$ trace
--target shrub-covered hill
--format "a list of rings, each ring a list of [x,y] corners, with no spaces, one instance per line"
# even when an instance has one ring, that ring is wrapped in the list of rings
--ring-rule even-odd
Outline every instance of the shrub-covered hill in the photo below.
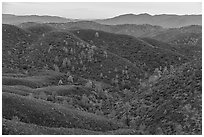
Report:
[[[30,34],[32,33],[26,29],[34,26],[32,34],[39,33],[38,40],[28,42],[25,52],[19,52],[11,53],[9,47],[5,50],[12,59],[22,55],[24,60],[21,57],[11,62],[3,60],[4,65],[2,78],[3,110],[3,134],[109,134],[201,134],[201,93],[202,68],[201,63],[202,55],[201,46],[185,45],[176,45],[168,44],[149,38],[142,38],[138,39],[130,36],[114,34],[91,30],[74,30],[70,32],[59,30],[45,30],[43,25],[28,23],[28,26],[24,29],[15,29]],[[192,32],[192,28],[181,30],[182,32]],[[149,75],[142,69],[144,68],[149,72],[155,72]],[[10,39],[5,36],[4,41],[8,40],[12,43]],[[24,47],[20,45],[18,51]],[[144,62],[149,64],[144,66]]]
[[[10,45],[7,46],[13,46],[12,44],[14,44],[14,45],[18,43],[20,44],[21,43],[32,43],[30,42],[34,41],[32,36],[33,36],[32,34],[22,29],[17,27],[17,26],[5,24],[2,24],[2,37],[3,41],[1,42],[4,42],[6,44],[10,44]]]
[[[105,49],[120,56],[129,60],[135,64],[137,66],[143,69],[148,72],[153,72],[156,68],[160,68],[160,67],[164,68],[165,66],[169,67],[171,65],[179,65],[189,60],[183,55],[182,55],[168,47],[156,45],[152,45],[141,39],[138,39],[131,36],[109,33],[101,31],[91,30],[74,30],[76,31],[71,31],[77,36],[85,41],[95,45],[98,47]]]
[[[181,44],[177,45],[173,44],[170,44],[163,42],[150,38],[143,38],[141,39],[154,46],[155,46],[166,49],[170,50],[174,52],[176,52],[185,56],[191,60],[192,59],[197,57],[201,57],[202,55],[202,47],[200,46],[185,45]]]
[[[32,98],[25,97],[9,93],[3,92],[2,97],[2,103],[3,109],[2,114],[3,118],[11,120],[13,119],[17,119],[22,122],[39,125],[40,126],[53,127],[57,128],[61,127],[68,128],[79,128],[91,130],[96,131],[106,131],[118,129],[124,126],[122,124],[112,120],[110,120],[104,117],[82,111],[72,109],[56,104]]]
[[[108,32],[111,33],[119,34],[130,35],[136,37],[145,36],[153,33],[153,34],[161,31],[165,29],[160,26],[156,26],[147,24],[138,25],[134,24],[130,24],[112,25],[107,25],[101,24],[91,21],[80,21],[76,22],[60,23],[49,23],[47,24],[57,29],[65,30],[69,30],[86,29],[91,29],[95,30]]]
[[[17,25],[16,23],[16,26],[24,29],[34,26],[41,24],[42,23],[34,22],[25,22]]]
[[[132,99],[132,115],[137,116],[135,123],[143,123],[144,127],[144,130],[148,131],[150,135],[151,134],[202,134],[202,68],[201,61],[197,62],[193,61],[180,66],[180,67],[170,71],[169,74],[165,75],[160,79],[156,81],[150,85],[149,84],[145,87],[139,92],[136,99],[136,97]]]
[[[77,75],[81,77],[98,81],[102,81],[109,84],[117,85],[121,85],[125,83],[125,81],[131,82],[133,86],[137,86],[137,83],[139,79],[144,77],[144,71],[140,69],[135,65],[128,60],[110,52],[106,50],[96,46],[93,44],[91,45],[83,41],[72,34],[67,32],[49,32],[33,46],[28,58],[31,62],[30,61],[30,66],[35,69],[49,69],[54,70],[58,72],[69,73],[71,72],[72,74]]]
[[[197,45],[197,44],[199,40],[200,39],[202,38],[202,34],[200,33],[186,33],[184,34],[180,34],[175,37],[177,38],[171,39],[172,40],[166,42],[173,44],[177,44],[190,45],[195,45],[193,46]]]
[[[9,32],[4,34],[3,41],[3,47],[7,47],[6,42],[9,41],[8,43],[10,44],[9,48],[2,48],[4,49],[3,53],[5,53],[3,57],[3,72],[22,72],[26,73],[30,70],[38,70],[43,68],[46,69],[53,69],[58,70],[58,67],[61,72],[65,72],[72,71],[76,74],[82,77],[89,78],[95,80],[104,81],[105,83],[119,85],[126,83],[129,81],[136,82],[135,86],[137,86],[137,79],[143,78],[144,74],[144,71],[138,68],[132,63],[128,60],[110,52],[105,50],[89,44],[81,40],[75,36],[67,32],[63,32],[55,31],[47,32],[36,41],[32,38],[24,45],[20,44],[14,45],[8,40],[12,39],[9,35],[10,35],[12,31],[22,31],[22,35],[25,34],[25,37],[31,35],[31,33],[22,29],[14,26],[8,25],[4,25],[8,28]],[[31,23],[32,24],[27,26],[24,28],[29,28],[33,26],[39,26],[39,24]],[[13,37],[17,38],[19,37],[14,35]],[[38,29],[35,30],[38,32]],[[5,31],[8,29],[4,29]]]
[[[2,60],[2,67],[5,68],[18,68],[20,67],[19,64],[23,65],[25,60],[26,62],[25,54],[29,53],[28,52],[29,46],[32,42],[36,40],[36,36],[22,29],[12,25],[3,24],[2,27]]]
[[[172,44],[177,44],[192,45],[196,45],[198,41],[202,36],[202,28],[200,27],[197,28],[189,26],[185,26],[187,27],[177,28],[179,29],[175,28],[174,28],[159,32],[158,33],[151,36],[150,37],[160,41],[166,42]]]
[[[180,27],[179,30],[184,33],[199,33],[197,34],[202,33],[202,26],[200,25],[190,25],[188,26]]]
[[[27,23],[23,23],[17,26],[19,26],[19,27],[30,32],[39,36],[43,36],[45,33],[55,30],[54,28],[49,25],[43,24],[32,22],[25,22]]]
[[[202,33],[202,26],[200,25],[187,25],[189,26],[185,26],[178,28],[174,28],[164,29],[160,31],[158,31],[154,33],[150,33],[143,37],[154,37],[154,36],[163,34],[167,33],[171,34],[175,34],[184,33],[182,34],[187,33],[198,33],[196,34]]]
[[[101,24],[91,21],[80,21],[76,22],[60,23],[46,23],[49,25],[59,30],[68,30],[87,29],[91,29],[95,30],[108,32],[110,33],[121,34],[130,35],[136,37],[155,37],[158,35],[162,36],[163,33],[166,36],[163,38],[167,38],[174,35],[175,34],[184,33],[182,34],[189,33],[202,33],[202,26],[198,25],[194,25],[186,26],[178,28],[168,28],[170,29],[163,28],[160,26],[156,26],[148,24],[137,25],[135,24],[130,24],[112,25],[107,25]]]

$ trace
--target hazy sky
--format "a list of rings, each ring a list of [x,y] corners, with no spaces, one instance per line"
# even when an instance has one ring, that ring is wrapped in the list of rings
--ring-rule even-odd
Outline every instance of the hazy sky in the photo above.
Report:
[[[115,2],[95,2],[97,3],[91,2],[75,2],[77,3],[69,2],[68,3],[62,2],[55,3],[53,2],[46,3],[38,2],[20,2],[16,3],[12,2],[5,2],[1,5],[3,5],[2,9],[4,14],[28,15],[48,15],[65,17],[70,18],[79,18],[83,19],[87,18],[91,19],[96,18],[105,18],[112,17],[123,14],[131,13],[136,14],[147,13],[152,15],[159,14],[176,14],[180,15],[189,14],[202,14],[202,4],[198,2],[191,3],[189,2],[171,2],[173,3],[167,2],[132,2],[123,3]]]

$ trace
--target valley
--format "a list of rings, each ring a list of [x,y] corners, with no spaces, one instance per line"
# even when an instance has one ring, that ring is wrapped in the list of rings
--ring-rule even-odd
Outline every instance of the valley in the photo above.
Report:
[[[151,135],[202,135],[202,26],[198,23],[194,25],[191,23],[185,23],[188,25],[176,26],[175,28],[165,27],[155,21],[151,24],[130,24],[121,20],[125,19],[117,17],[113,20],[109,19],[105,20],[94,20],[88,21],[65,19],[58,17],[16,17],[10,15],[8,18],[4,17],[2,27],[2,134],[5,135]]]

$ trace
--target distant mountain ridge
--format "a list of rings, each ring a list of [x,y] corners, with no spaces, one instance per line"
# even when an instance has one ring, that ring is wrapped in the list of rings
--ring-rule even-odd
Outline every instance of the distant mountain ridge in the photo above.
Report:
[[[163,14],[159,15],[139,14],[138,15],[132,14],[123,14],[125,15],[120,15],[112,18],[102,19],[91,20],[87,19],[87,21],[93,21],[97,23],[108,25],[114,25],[133,24],[139,25],[143,24],[147,24],[160,26],[166,28],[174,28],[186,26],[191,25],[202,25],[202,15],[173,15]],[[62,17],[54,16],[50,16],[44,15],[46,16],[32,15],[28,15],[20,16],[9,14],[2,14],[2,23],[5,24],[12,24],[14,25],[27,22],[47,23],[63,23],[80,21],[82,20],[76,19],[71,19]]]
[[[192,25],[202,25],[202,15],[171,15],[165,14],[157,15],[141,14],[137,15],[133,14],[123,14],[125,15],[121,15],[111,18],[107,19],[103,19],[95,20],[95,22],[108,25],[112,25],[127,24],[146,24],[157,25],[161,26],[165,28],[172,28],[185,26]]]
[[[2,23],[5,24],[11,24],[15,25],[27,22],[31,22],[44,23],[64,23],[72,21],[74,21],[74,20],[61,17],[55,16],[50,16],[44,15],[46,16],[32,15],[26,15],[20,16],[9,14],[2,14]]]

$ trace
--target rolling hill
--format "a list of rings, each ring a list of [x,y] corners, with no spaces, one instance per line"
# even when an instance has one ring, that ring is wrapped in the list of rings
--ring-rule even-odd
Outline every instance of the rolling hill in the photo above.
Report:
[[[199,45],[195,46],[195,45],[177,44],[170,44],[163,42],[150,38],[142,38],[142,40],[143,40],[154,46],[156,46],[162,48],[167,49],[171,51],[176,52],[185,56],[190,59],[190,60],[195,58],[198,57],[198,58],[202,56],[201,53],[202,55],[202,47]]]
[[[39,126],[34,124],[29,124],[18,121],[12,120],[3,119],[2,125],[3,123],[3,129],[2,134],[5,135],[49,135],[84,135],[100,135],[105,134],[105,133],[93,131],[83,129],[67,128],[51,128],[43,126]]]
[[[62,127],[67,128],[79,128],[91,130],[96,131],[105,131],[118,129],[124,126],[115,121],[109,120],[104,117],[102,117],[89,113],[71,109],[66,107],[61,106],[57,104],[50,103],[48,102],[35,99],[31,99],[26,97],[21,96],[3,92],[3,109],[4,107],[2,114],[3,118],[11,120],[15,117],[19,117],[17,118],[22,122],[39,125],[40,126],[53,127],[58,128]]]
[[[165,67],[165,66],[169,67],[171,65],[179,65],[189,60],[184,56],[184,55],[172,50],[173,48],[165,46],[157,46],[157,44],[150,45],[152,43],[148,43],[142,40],[143,39],[138,39],[131,36],[114,34],[101,31],[91,30],[77,30],[75,31],[70,31],[72,32],[80,38],[87,42],[88,42],[97,46],[120,56],[129,60],[137,66],[148,72],[153,72],[155,68]],[[95,35],[98,34],[98,36]]]
[[[29,51],[29,45],[37,39],[37,37],[36,35],[22,29],[12,25],[3,24],[2,29],[2,48],[3,56],[2,54],[3,62],[3,69],[4,67],[7,68],[23,68],[18,65],[21,64],[25,64],[22,62],[26,62],[26,60],[24,54],[27,54]]]
[[[199,39],[202,39],[202,27],[198,25],[190,25],[192,26],[187,26],[179,28],[175,28],[169,29],[152,34],[145,36],[148,37],[161,41],[172,44],[190,45],[197,45]]]
[[[3,51],[2,70],[2,131],[4,135],[26,135],[30,134],[63,135],[141,135],[164,135],[187,135],[191,134],[195,135],[202,134],[202,64],[202,35],[201,26],[197,25],[166,29],[159,26],[155,26],[146,24],[140,25],[131,24],[109,25],[100,24],[92,21],[79,21],[77,22],[53,23],[31,22],[25,22],[17,25],[17,26],[5,24],[2,27],[2,47]]]
[[[79,22],[60,23],[50,23],[46,24],[49,25],[59,30],[73,30],[86,29],[90,29],[94,30],[103,31],[111,33],[119,34],[130,35],[136,37],[148,37],[152,38],[166,42],[172,41],[178,37],[176,36],[187,34],[185,35],[191,34],[189,35],[194,34],[199,35],[199,39],[202,29],[203,28],[199,25],[193,25],[185,26],[178,28],[162,28],[161,26],[146,24],[137,25],[135,24],[131,24],[111,25],[106,25],[97,23],[90,21],[77,21]]]
[[[110,131],[105,132],[93,131],[84,129],[68,128],[51,128],[43,126],[39,126],[34,124],[29,124],[21,122],[15,120],[11,120],[3,119],[3,135],[142,135],[142,132],[132,129],[121,129]]]
[[[18,26],[23,29],[29,31],[31,33],[38,35],[43,35],[48,32],[53,31],[54,31],[54,28],[45,24],[38,23],[34,22],[25,22],[27,23],[22,23],[19,25]]]
[[[79,76],[90,79],[94,79],[98,81],[102,81],[106,83],[110,83],[116,78],[121,82],[126,79],[130,81],[135,82],[144,77],[144,71],[139,68],[128,60],[108,51],[93,45],[91,45],[78,38],[72,34],[68,32],[63,32],[53,32],[47,33],[44,37],[34,44],[28,58],[34,59],[30,65],[37,69],[47,68],[65,73],[69,71]],[[128,73],[121,73],[126,70]]]
[[[64,30],[70,30],[87,29],[91,29],[108,32],[111,33],[122,34],[135,36],[136,37],[145,36],[153,33],[153,34],[161,31],[165,30],[165,29],[159,26],[146,24],[138,25],[134,24],[130,24],[112,25],[107,25],[101,24],[91,21],[79,21],[77,22],[59,23],[48,23],[48,25],[49,25],[59,30],[59,29]]]

